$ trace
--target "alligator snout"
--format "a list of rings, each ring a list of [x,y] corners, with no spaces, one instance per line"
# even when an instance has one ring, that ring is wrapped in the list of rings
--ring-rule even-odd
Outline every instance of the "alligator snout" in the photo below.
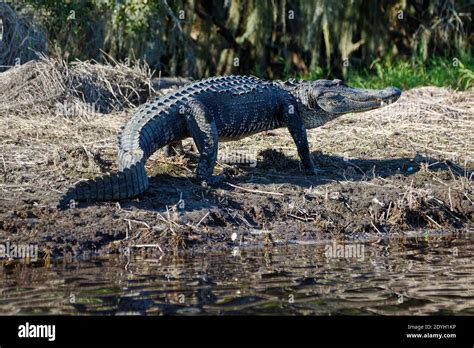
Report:
[[[379,98],[380,105],[382,106],[386,105],[391,104],[398,100],[401,95],[401,91],[399,88],[393,87],[389,87],[385,89],[382,92],[383,95]]]
[[[399,98],[401,94],[401,90],[399,88],[393,87],[389,87],[384,90],[389,94],[393,96],[393,97],[398,99]]]

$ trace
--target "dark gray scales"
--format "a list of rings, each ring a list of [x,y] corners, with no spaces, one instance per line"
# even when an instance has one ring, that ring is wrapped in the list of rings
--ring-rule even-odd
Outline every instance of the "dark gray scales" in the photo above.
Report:
[[[104,200],[114,200],[133,197],[145,191],[148,186],[148,178],[145,169],[146,160],[157,150],[168,145],[177,147],[184,138],[192,137],[200,154],[197,169],[197,176],[200,180],[212,184],[218,181],[212,174],[216,163],[219,141],[230,141],[271,129],[287,127],[295,143],[301,160],[307,174],[315,174],[316,170],[309,152],[306,130],[317,127],[341,115],[351,112],[360,112],[381,107],[397,100],[401,93],[398,89],[391,87],[381,90],[370,90],[351,88],[339,80],[297,81],[267,81],[248,76],[221,76],[195,82],[181,88],[172,94],[154,100],[142,106],[124,126],[118,138],[118,163],[120,172],[106,175],[96,180],[83,182],[68,190],[60,202],[61,207],[66,207],[71,200],[85,201]]]

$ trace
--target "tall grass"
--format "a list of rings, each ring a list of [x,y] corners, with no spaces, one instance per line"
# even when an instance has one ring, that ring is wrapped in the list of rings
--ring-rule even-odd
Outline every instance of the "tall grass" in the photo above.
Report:
[[[423,63],[419,60],[413,62],[399,61],[392,63],[389,60],[385,61],[375,61],[369,68],[359,72],[353,70],[349,70],[347,80],[348,84],[355,87],[372,88],[382,88],[388,86],[396,86],[404,89],[408,89],[419,86],[431,85],[451,87],[458,90],[466,90],[474,87],[474,60],[471,55],[466,55],[459,58],[452,58],[434,57]]]
[[[360,88],[383,88],[387,86],[395,86],[404,89],[408,89],[419,86],[425,86],[429,85],[449,87],[459,90],[466,90],[474,87],[474,58],[470,55],[466,54],[456,58],[434,57],[425,62],[420,59],[411,61],[399,61],[393,62],[388,58],[385,60],[375,60],[368,69],[358,70],[349,67],[347,76],[345,80],[349,85]],[[309,73],[305,78],[310,79],[335,78],[331,72],[327,73],[322,68],[317,68]]]

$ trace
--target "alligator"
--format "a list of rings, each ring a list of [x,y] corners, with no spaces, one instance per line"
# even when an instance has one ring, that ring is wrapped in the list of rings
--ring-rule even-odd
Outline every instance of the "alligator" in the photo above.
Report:
[[[192,137],[199,152],[196,174],[202,185],[218,185],[222,180],[222,176],[214,176],[213,172],[216,162],[218,150],[218,142],[235,140],[261,132],[286,126],[296,145],[297,151],[307,175],[318,174],[310,154],[306,130],[318,127],[346,113],[361,112],[382,107],[396,101],[402,93],[398,88],[390,87],[380,90],[361,89],[349,87],[341,80],[325,80],[309,81],[292,79],[287,81],[268,81],[250,76],[231,76],[214,77],[194,82],[180,88],[172,93],[144,104],[122,128],[118,136],[118,172],[100,176],[94,179],[83,181],[70,188],[61,198],[58,208],[67,208],[71,202],[82,201],[101,201],[118,200],[137,196],[147,190],[149,182],[144,163],[155,151],[166,146],[179,144],[183,139]]]

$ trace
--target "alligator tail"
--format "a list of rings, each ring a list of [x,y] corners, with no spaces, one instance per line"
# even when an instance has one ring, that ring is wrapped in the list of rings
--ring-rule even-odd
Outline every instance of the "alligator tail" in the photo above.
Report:
[[[148,187],[148,179],[144,165],[144,161],[140,161],[121,171],[116,173],[107,174],[93,179],[80,182],[68,190],[62,197],[58,205],[58,209],[66,209],[72,206],[71,201],[78,202],[117,200],[134,197],[144,192]]]

